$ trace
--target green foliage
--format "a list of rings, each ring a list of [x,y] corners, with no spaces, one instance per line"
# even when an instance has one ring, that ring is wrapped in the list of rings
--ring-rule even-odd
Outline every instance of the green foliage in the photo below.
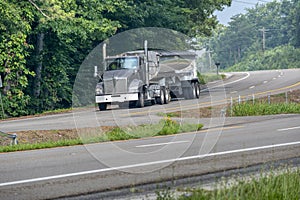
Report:
[[[299,114],[300,112],[300,104],[294,103],[287,104],[285,103],[276,103],[272,104],[264,103],[257,103],[247,102],[245,103],[237,104],[233,106],[232,110],[233,112],[233,116],[253,116],[266,115],[285,114]]]
[[[216,189],[212,191],[207,191],[202,189],[198,189],[192,190],[192,194],[188,196],[182,196],[177,199],[182,200],[208,200],[213,199],[220,200],[225,199],[229,200],[244,199],[251,200],[262,199],[283,200],[281,199],[290,200],[298,200],[300,197],[300,186],[299,188],[300,180],[300,170],[293,171],[289,170],[287,172],[277,175],[273,171],[270,175],[258,177],[252,177],[250,181],[245,181],[237,180],[237,184],[233,186],[229,186],[223,183],[220,189]]]
[[[9,152],[20,151],[33,150],[49,148],[60,147],[65,146],[69,146],[80,145],[84,143],[79,139],[70,139],[68,140],[62,140],[54,142],[51,141],[42,143],[28,144],[21,144],[10,146],[0,146],[0,152]]]
[[[4,0],[0,2],[0,17],[1,15],[0,24],[0,72],[4,87],[1,91],[4,95],[3,104],[4,102],[4,109],[9,116],[16,116],[28,114],[26,107],[30,99],[30,97],[24,93],[24,88],[26,88],[28,84],[28,76],[32,76],[35,74],[26,67],[26,59],[29,55],[28,51],[31,47],[26,40],[27,36],[31,29],[30,24],[32,16],[25,8],[22,12],[14,2]]]
[[[166,1],[108,0],[67,0],[63,1],[59,0],[30,1],[26,0],[1,0],[0,5],[0,74],[5,86],[2,90],[5,113],[9,116],[16,116],[39,113],[44,111],[70,107],[72,103],[72,89],[79,68],[84,59],[95,46],[115,33],[138,27],[149,27],[149,26],[170,28],[185,33],[196,33],[200,35],[209,35],[216,24],[216,20],[212,13],[216,10],[221,10],[222,6],[230,4],[231,0],[205,1],[170,0]],[[94,88],[94,82],[84,83],[89,84],[90,88]]]
[[[280,46],[271,50],[265,51],[263,55],[261,52],[255,53],[257,54],[252,54],[241,62],[227,69],[226,71],[245,71],[262,70],[281,69],[296,68],[300,68],[300,49],[297,49],[292,46]]]
[[[248,9],[246,13],[234,16],[228,26],[229,27],[219,27],[214,34],[213,38],[209,38],[206,42],[208,48],[213,51],[213,59],[221,63],[221,68],[227,68],[236,65],[236,66],[230,70],[246,70],[269,69],[288,68],[292,66],[299,67],[299,52],[297,48],[299,47],[300,13],[299,9],[300,3],[299,1],[293,1],[284,0],[280,1],[275,1],[264,4],[257,4],[254,8]]]
[[[125,140],[137,138],[137,137],[132,136],[132,135],[125,132],[125,131],[118,127],[119,128],[115,128],[107,133],[105,135],[109,141],[121,140]]]
[[[216,17],[212,15],[215,10],[222,10],[224,6],[228,6],[231,4],[231,0],[225,0],[211,1],[207,0],[199,1],[177,0],[159,0],[155,1],[147,0],[129,0],[123,12],[119,11],[115,13],[106,13],[104,16],[121,22],[122,28],[118,31],[123,31],[130,28],[147,27],[161,27],[176,30],[186,34],[195,35],[195,34],[202,35],[210,35],[212,30],[217,24]]]
[[[206,83],[211,82],[219,80],[223,80],[226,76],[223,74],[218,75],[216,74],[208,74],[210,73],[202,74],[198,73],[198,77],[200,84],[208,84]]]
[[[163,124],[163,125],[162,129],[158,132],[158,135],[167,135],[174,134],[178,133],[180,128],[180,124],[179,124],[175,121],[168,117],[164,119],[159,122]]]

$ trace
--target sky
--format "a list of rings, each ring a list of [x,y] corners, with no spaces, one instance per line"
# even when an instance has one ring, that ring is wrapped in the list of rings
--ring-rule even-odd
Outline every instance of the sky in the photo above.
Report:
[[[262,4],[273,1],[271,0],[232,0],[232,2],[231,7],[226,7],[223,11],[219,12],[215,12],[220,23],[226,25],[227,25],[230,20],[231,17],[238,14],[247,12],[246,11],[245,8],[250,8],[255,7],[255,6],[257,3]]]

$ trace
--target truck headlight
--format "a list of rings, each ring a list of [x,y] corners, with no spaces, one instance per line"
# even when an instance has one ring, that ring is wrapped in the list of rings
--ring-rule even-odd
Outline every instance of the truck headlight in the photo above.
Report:
[[[95,89],[96,95],[100,95],[104,93],[103,83],[102,85],[102,83],[98,83],[96,87],[96,91]]]

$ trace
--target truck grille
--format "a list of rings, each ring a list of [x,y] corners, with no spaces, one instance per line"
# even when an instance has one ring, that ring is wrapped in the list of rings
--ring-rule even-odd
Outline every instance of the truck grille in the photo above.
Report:
[[[125,78],[113,78],[115,79],[104,80],[104,89],[106,94],[111,94],[126,93],[127,91],[127,79]]]

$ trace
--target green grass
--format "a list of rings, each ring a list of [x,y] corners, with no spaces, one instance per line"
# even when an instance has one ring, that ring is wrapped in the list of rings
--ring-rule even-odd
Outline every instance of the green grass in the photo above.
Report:
[[[238,184],[230,187],[225,185],[221,186],[221,188],[211,191],[200,189],[193,190],[190,196],[182,196],[177,199],[182,200],[224,200],[222,199],[231,200],[241,199],[250,200],[256,200],[260,199],[265,200],[300,200],[300,171],[299,169],[295,171],[289,171],[285,173],[278,175],[272,173],[268,176],[262,176],[259,178],[251,178],[250,181],[238,181]]]
[[[74,109],[72,108],[65,108],[63,109],[59,109],[47,111],[42,112],[41,115],[44,115],[57,114],[63,113],[70,112]]]
[[[218,80],[222,80],[226,78],[227,77],[223,74],[218,74],[220,75],[214,74],[202,74],[198,73],[198,77],[200,84],[207,84],[208,82],[212,82]]]
[[[12,146],[0,146],[0,152],[6,152],[19,151],[49,148],[57,147],[78,145],[94,143],[110,141],[125,140],[135,139],[155,136],[177,134],[177,133],[197,131],[203,128],[203,124],[180,124],[168,117],[159,122],[158,124],[151,124],[135,126],[123,127],[122,128],[118,127],[104,133],[101,133],[97,136],[90,137],[92,136],[83,137],[75,139],[70,139],[31,144],[20,144]]]
[[[294,103],[287,104],[285,103],[276,103],[272,104],[264,103],[259,103],[245,102],[247,103],[236,104],[233,106],[232,111],[232,116],[253,116],[266,115],[285,114],[299,114],[300,112],[300,104]]]
[[[79,139],[69,139],[67,140],[51,141],[42,143],[26,144],[21,144],[10,146],[0,146],[0,152],[12,152],[17,151],[34,150],[48,148],[61,147],[66,146],[70,146],[79,145],[83,144],[83,141]]]

